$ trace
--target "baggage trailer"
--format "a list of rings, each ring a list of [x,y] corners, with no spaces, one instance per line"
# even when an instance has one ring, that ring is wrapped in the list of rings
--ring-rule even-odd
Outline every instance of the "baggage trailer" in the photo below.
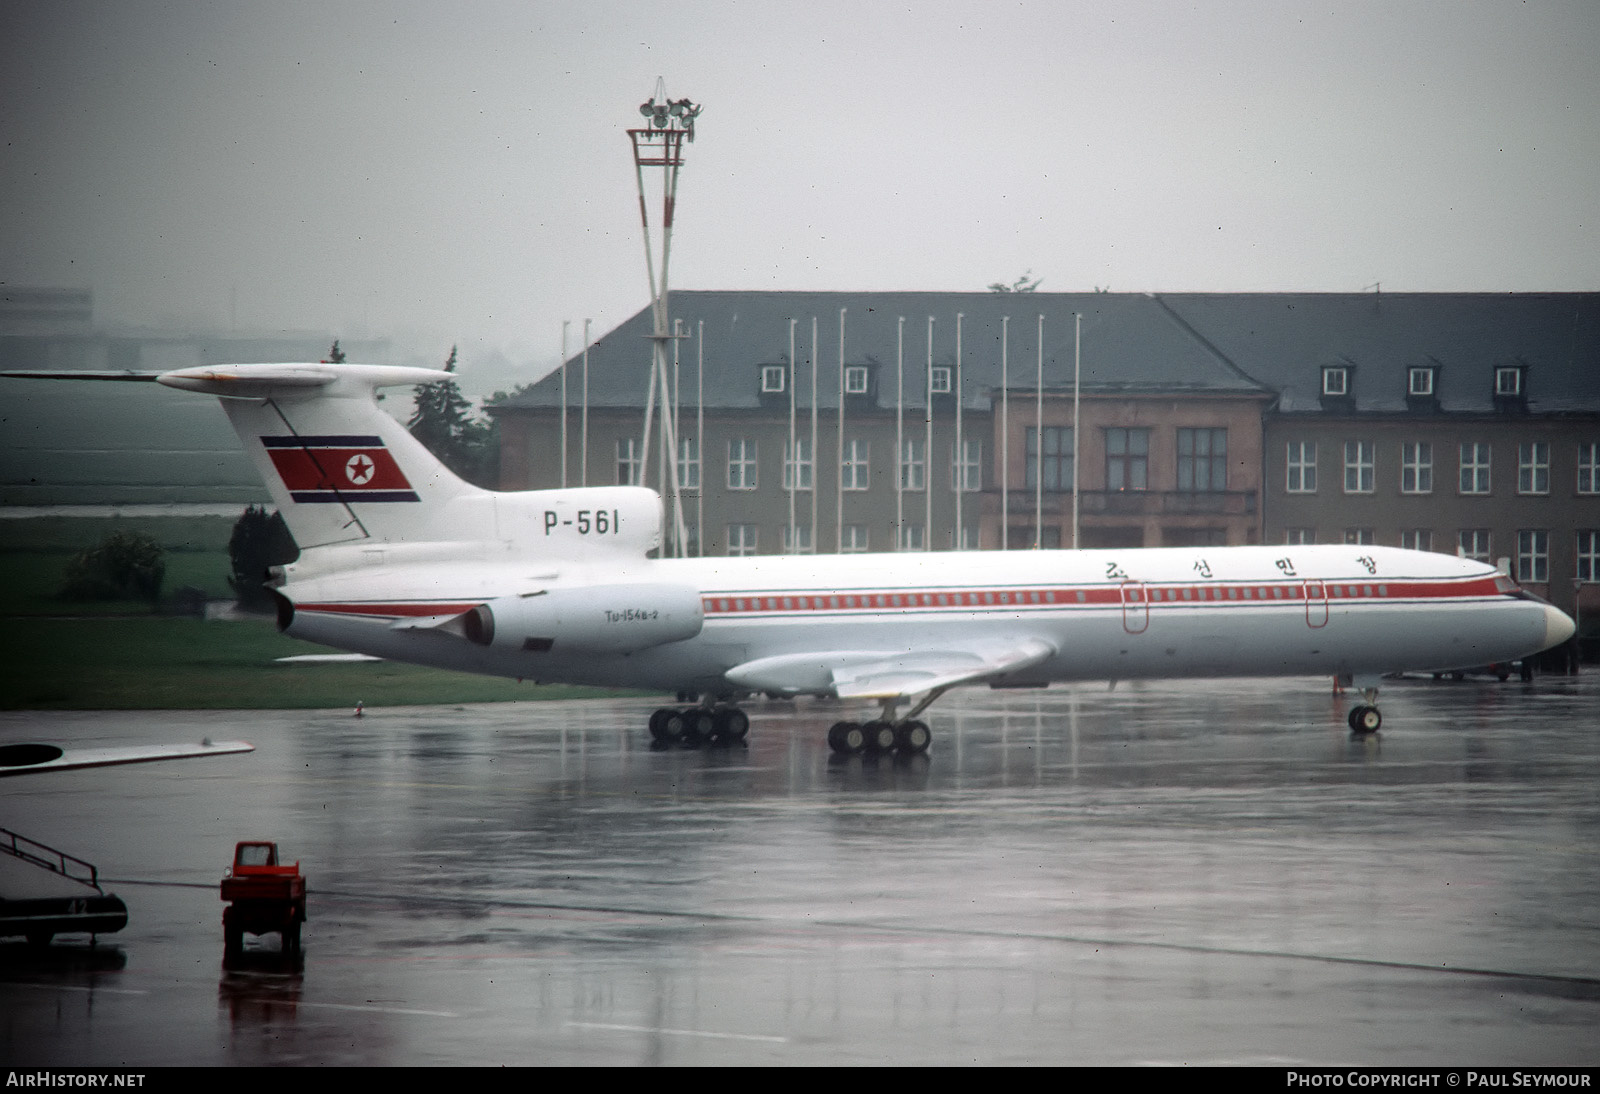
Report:
[[[224,909],[223,920],[226,955],[237,955],[242,951],[244,933],[259,935],[275,932],[280,934],[283,953],[296,952],[300,949],[301,924],[306,920],[305,903],[306,884],[298,863],[286,866],[279,864],[276,844],[269,841],[244,841],[237,844],[232,869],[221,881],[221,900],[232,902]]]

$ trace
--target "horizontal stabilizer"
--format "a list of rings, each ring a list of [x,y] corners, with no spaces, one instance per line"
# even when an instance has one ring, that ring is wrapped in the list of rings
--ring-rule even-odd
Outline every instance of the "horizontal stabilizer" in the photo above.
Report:
[[[33,773],[250,752],[255,748],[245,741],[227,741],[213,742],[208,739],[198,744],[174,744],[74,749],[64,749],[55,745],[40,743],[22,743],[0,746],[0,777]]]

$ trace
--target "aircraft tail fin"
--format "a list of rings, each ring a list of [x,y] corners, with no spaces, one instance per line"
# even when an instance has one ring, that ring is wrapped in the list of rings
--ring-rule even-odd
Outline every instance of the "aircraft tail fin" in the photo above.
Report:
[[[339,543],[487,539],[494,535],[494,495],[458,478],[377,403],[378,387],[434,383],[451,375],[438,369],[342,364],[245,364],[198,367],[159,374],[157,381],[169,387],[217,395],[301,550]]]

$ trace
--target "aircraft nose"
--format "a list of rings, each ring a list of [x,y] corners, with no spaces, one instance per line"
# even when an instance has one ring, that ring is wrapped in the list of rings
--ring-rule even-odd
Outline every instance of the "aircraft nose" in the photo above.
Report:
[[[1546,624],[1545,643],[1543,648],[1548,649],[1564,643],[1573,636],[1576,630],[1576,625],[1573,619],[1560,610],[1548,604],[1544,606]]]

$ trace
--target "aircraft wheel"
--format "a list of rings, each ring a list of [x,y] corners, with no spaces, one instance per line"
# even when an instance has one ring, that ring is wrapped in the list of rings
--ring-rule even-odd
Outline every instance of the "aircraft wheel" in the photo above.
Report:
[[[883,721],[872,721],[862,727],[865,737],[865,747],[868,752],[887,752],[895,748],[896,738],[895,727],[890,723]]]
[[[833,725],[828,732],[828,743],[835,752],[844,755],[852,755],[860,752],[865,745],[866,739],[863,727],[858,724],[849,722],[840,722]]]
[[[720,707],[712,717],[716,726],[715,732],[717,740],[736,745],[745,738],[745,734],[750,733],[750,716],[737,707]]]
[[[650,716],[650,735],[665,745],[675,744],[683,738],[683,712],[669,707],[663,707]]]
[[[1378,707],[1362,704],[1352,708],[1349,714],[1348,721],[1351,729],[1358,734],[1366,734],[1375,732],[1381,727],[1382,717]]]
[[[919,755],[927,751],[931,743],[931,729],[921,721],[912,720],[900,724],[895,730],[895,747],[902,753],[908,755]]]
[[[695,707],[682,711],[680,717],[683,728],[681,739],[684,743],[690,744],[719,736],[717,722],[712,713],[701,708]]]

